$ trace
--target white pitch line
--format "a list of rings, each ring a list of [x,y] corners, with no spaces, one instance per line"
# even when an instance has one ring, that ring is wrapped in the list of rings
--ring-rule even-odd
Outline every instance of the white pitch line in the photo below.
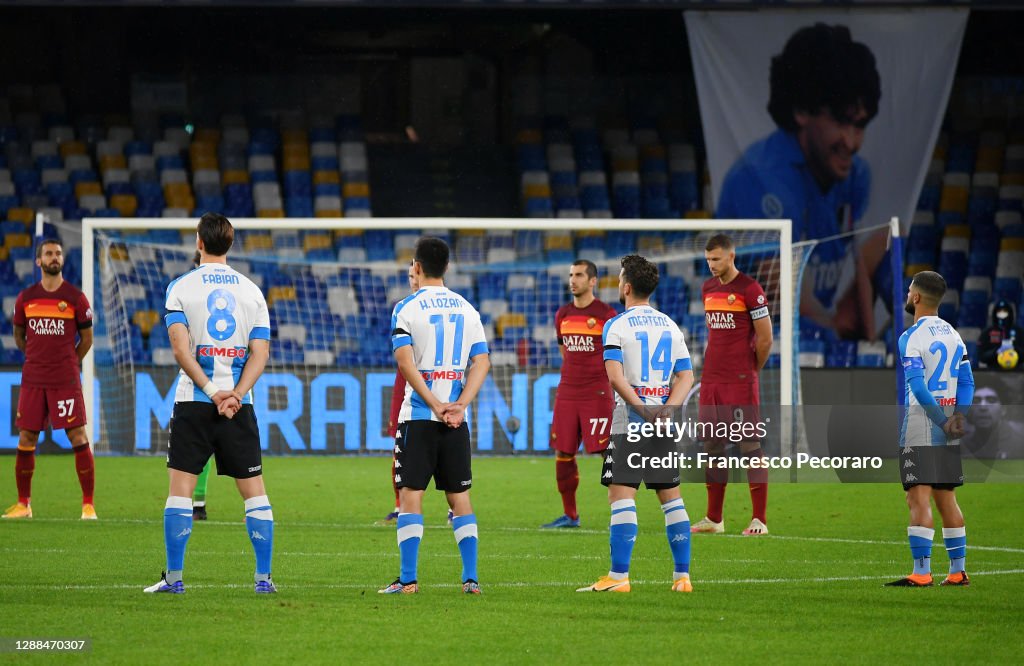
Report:
[[[708,585],[761,584],[774,584],[787,583],[792,584],[888,580],[898,578],[900,574],[889,575],[820,577],[798,578],[728,579],[694,579],[695,586]],[[4,589],[45,590],[70,590],[75,591],[133,589],[142,590],[144,584],[82,585],[59,585],[5,584]],[[584,584],[580,581],[514,581],[512,582],[487,582],[483,584],[484,589],[490,588],[562,587],[571,588]],[[290,590],[325,589],[372,589],[375,585],[351,583],[297,583],[291,584],[275,581],[284,593]],[[247,589],[252,586],[248,584],[198,584],[188,583],[187,589]],[[971,577],[1005,575],[1017,575],[1024,574],[1024,569],[977,571]],[[633,579],[632,583],[640,585],[670,585],[670,580],[641,580]],[[421,584],[422,588],[430,589],[439,588],[459,588],[462,584],[446,583]]]
[[[772,533],[755,539],[806,541],[907,547],[907,541],[896,541],[786,535],[781,535]],[[599,535],[607,535],[607,530],[598,530],[583,528],[561,529],[548,529],[508,526],[484,526],[481,531],[506,532],[525,532],[568,536],[574,534]],[[278,525],[287,528],[295,527],[321,529],[360,530],[380,530],[394,527],[388,525],[356,524],[309,522],[279,522]],[[968,542],[968,550],[1003,552],[1024,554],[1024,548],[976,545]],[[103,520],[104,523],[140,524],[162,524],[162,520],[116,518]],[[245,524],[241,521],[200,521],[205,525],[239,527]],[[80,519],[70,518],[32,518],[36,522],[65,522],[80,523]],[[749,540],[753,538],[738,534],[705,535],[698,538],[737,538]],[[424,525],[425,529],[450,530],[450,525]]]
[[[381,553],[364,551],[360,552],[329,551],[323,552],[289,551],[275,551],[275,557],[311,557],[322,558],[327,557],[365,559],[380,559]],[[608,555],[586,555],[582,554],[550,555],[531,553],[512,554],[516,560],[587,561],[607,561]],[[101,549],[65,548],[27,548],[3,547],[0,552],[8,553],[57,554],[110,553],[114,551]],[[787,559],[787,563],[819,565],[878,565],[893,564],[895,560],[888,558],[873,560],[797,560]],[[188,554],[197,556],[212,557],[245,555],[249,552],[246,548],[235,551],[210,551],[199,549],[189,549]],[[770,560],[743,558],[714,558],[715,563],[750,564],[770,564]],[[481,552],[478,557],[485,560],[508,560],[510,556],[508,552],[496,553]],[[424,555],[429,558],[461,559],[461,554],[453,553],[430,553]],[[665,557],[633,555],[632,561],[664,561]]]

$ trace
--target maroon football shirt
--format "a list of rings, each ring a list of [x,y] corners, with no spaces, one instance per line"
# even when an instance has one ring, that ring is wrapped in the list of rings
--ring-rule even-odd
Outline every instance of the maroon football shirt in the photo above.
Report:
[[[25,328],[26,341],[25,360],[22,373],[22,385],[40,388],[60,388],[80,385],[80,369],[76,351],[76,338],[78,331],[92,326],[92,310],[84,293],[65,280],[58,289],[52,292],[46,291],[40,282],[27,288],[17,296],[13,324]]]
[[[596,298],[587,308],[578,308],[571,302],[561,307],[556,313],[555,324],[559,345],[563,347],[565,354],[561,371],[560,388],[583,387],[594,387],[595,383],[607,387],[608,381],[603,359],[602,335],[605,322],[617,315],[615,310]],[[563,396],[571,398],[571,394]]]
[[[754,320],[769,316],[765,293],[757,281],[740,272],[731,282],[723,285],[716,276],[704,282],[702,292],[708,336],[701,381],[711,383],[745,383],[757,381]]]

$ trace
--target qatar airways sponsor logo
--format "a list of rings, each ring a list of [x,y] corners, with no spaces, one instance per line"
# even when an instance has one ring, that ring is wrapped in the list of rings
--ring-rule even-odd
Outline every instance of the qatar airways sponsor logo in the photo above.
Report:
[[[709,329],[734,329],[737,327],[733,312],[724,312],[714,311],[712,312],[706,312],[706,322]]]
[[[426,381],[439,381],[443,380],[454,381],[462,381],[464,374],[464,372],[460,370],[429,370],[427,371],[420,371],[422,378]]]
[[[217,347],[206,345],[197,346],[196,355],[200,358],[227,358],[236,359],[234,358],[244,359],[247,354],[247,349],[243,347]]]
[[[595,337],[583,335],[562,335],[562,342],[567,352],[592,352],[596,351]]]
[[[27,319],[29,328],[37,335],[52,336],[60,336],[65,334],[65,323],[63,319],[54,319],[46,317],[36,317]]]

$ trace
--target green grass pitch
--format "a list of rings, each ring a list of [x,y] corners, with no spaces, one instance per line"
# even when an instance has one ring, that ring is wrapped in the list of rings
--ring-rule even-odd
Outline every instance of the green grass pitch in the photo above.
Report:
[[[479,521],[482,597],[463,596],[459,586],[460,562],[439,492],[428,490],[420,565],[421,594],[382,596],[375,591],[395,578],[399,566],[394,528],[375,524],[392,506],[386,458],[266,458],[265,472],[276,521],[274,574],[280,593],[257,597],[252,590],[253,555],[242,522],[243,506],[229,478],[211,479],[208,523],[196,522],[186,557],[186,596],[143,595],[142,588],[156,580],[164,564],[161,520],[167,476],[162,458],[98,458],[97,463],[97,523],[78,521],[79,494],[70,456],[40,456],[35,478],[32,521],[0,521],[0,638],[90,637],[92,650],[84,655],[35,655],[39,659],[111,664],[200,663],[506,663],[575,661],[579,663],[909,661],[923,657],[936,662],[1018,662],[1024,612],[1024,535],[1018,526],[1024,486],[1007,484],[969,485],[958,493],[968,522],[970,588],[886,589],[881,584],[910,571],[903,492],[898,485],[773,484],[769,496],[769,538],[738,537],[750,517],[746,484],[731,485],[726,504],[727,535],[694,535],[692,573],[695,591],[688,595],[670,592],[671,561],[656,497],[643,490],[638,498],[640,532],[633,559],[631,594],[575,594],[608,570],[607,507],[596,458],[581,460],[581,529],[551,532],[536,527],[560,513],[551,458],[476,458],[473,498]],[[687,484],[682,491],[693,520],[703,515],[704,486]],[[13,457],[0,459],[0,485],[13,498]],[[933,572],[943,575],[949,562],[938,538],[933,556]],[[7,654],[0,661],[26,661],[25,654]]]

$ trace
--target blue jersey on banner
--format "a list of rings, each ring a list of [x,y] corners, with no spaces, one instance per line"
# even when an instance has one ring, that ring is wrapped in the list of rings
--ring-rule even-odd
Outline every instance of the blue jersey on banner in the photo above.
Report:
[[[792,219],[793,242],[823,238],[853,230],[860,221],[867,207],[871,183],[869,166],[861,157],[854,155],[850,175],[823,193],[812,175],[796,138],[792,133],[779,129],[763,139],[751,144],[729,170],[722,185],[715,216],[722,219]],[[818,301],[826,308],[834,307],[837,289],[845,271],[852,271],[851,238],[822,243],[815,248],[805,269]]]

